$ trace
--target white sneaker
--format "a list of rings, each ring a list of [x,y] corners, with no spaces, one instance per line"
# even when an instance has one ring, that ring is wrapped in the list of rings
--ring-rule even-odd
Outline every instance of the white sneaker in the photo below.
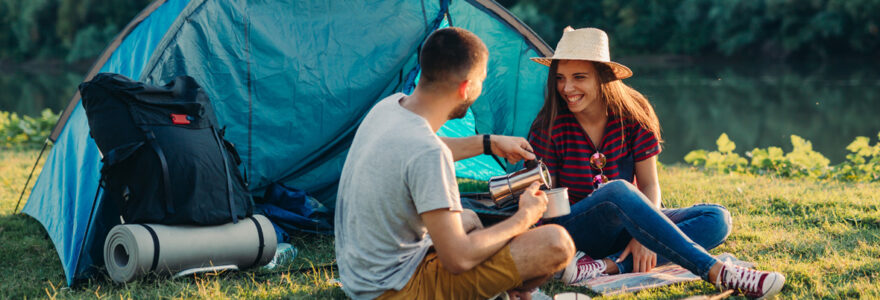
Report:
[[[724,263],[721,267],[715,283],[716,287],[722,290],[733,289],[735,292],[751,298],[763,299],[774,296],[780,292],[784,285],[785,277],[780,273],[755,270]]]
[[[583,252],[577,251],[574,258],[564,270],[560,279],[562,282],[568,285],[573,285],[589,279],[597,277],[605,271],[606,265],[603,260],[594,260]]]

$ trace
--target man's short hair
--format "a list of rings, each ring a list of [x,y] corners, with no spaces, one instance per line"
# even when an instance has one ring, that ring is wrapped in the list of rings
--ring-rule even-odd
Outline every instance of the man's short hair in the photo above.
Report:
[[[455,27],[451,27],[438,30],[431,34],[424,43],[420,53],[421,76],[419,80],[422,85],[432,85],[440,83],[458,82],[465,79],[471,70],[488,57],[488,51],[484,43],[474,34],[464,29]]]

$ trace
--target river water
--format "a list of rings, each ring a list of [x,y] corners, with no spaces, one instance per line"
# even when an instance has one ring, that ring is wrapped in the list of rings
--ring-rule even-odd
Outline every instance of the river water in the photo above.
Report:
[[[742,154],[757,147],[779,146],[786,152],[791,150],[791,135],[797,135],[812,142],[813,148],[830,159],[832,164],[840,163],[849,152],[844,148],[858,136],[868,136],[875,143],[880,129],[880,64],[854,61],[818,64],[781,65],[756,62],[720,62],[693,64],[674,66],[632,66],[636,75],[626,81],[649,98],[653,104],[660,120],[665,144],[660,160],[665,163],[681,161],[688,152],[695,149],[717,150],[715,142],[722,133],[726,133],[736,144],[736,152]]]

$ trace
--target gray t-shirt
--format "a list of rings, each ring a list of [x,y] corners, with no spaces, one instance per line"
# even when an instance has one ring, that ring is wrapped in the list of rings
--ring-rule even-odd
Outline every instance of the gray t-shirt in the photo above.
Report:
[[[404,287],[425,255],[432,242],[419,214],[436,209],[462,210],[455,175],[452,153],[432,130],[427,120],[401,106],[399,101],[406,95],[399,93],[385,98],[373,107],[358,129],[344,165],[339,185],[335,216],[336,257],[343,289],[349,297],[357,299],[374,298],[391,289],[399,290]]]

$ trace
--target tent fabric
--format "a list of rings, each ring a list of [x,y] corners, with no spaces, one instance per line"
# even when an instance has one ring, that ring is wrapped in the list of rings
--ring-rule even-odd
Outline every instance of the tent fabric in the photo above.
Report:
[[[239,150],[251,192],[259,196],[269,184],[277,182],[309,192],[331,210],[335,207],[336,186],[347,151],[360,120],[379,99],[403,90],[408,73],[417,68],[419,46],[434,28],[433,20],[442,15],[443,2],[448,3],[447,21],[455,26],[466,28],[482,38],[490,50],[489,72],[481,98],[471,107],[473,120],[458,127],[459,134],[486,133],[524,136],[541,103],[547,70],[527,58],[550,55],[541,39],[494,2],[457,0],[269,1],[170,0],[161,2],[126,34],[104,64],[96,65],[90,74],[114,72],[152,84],[163,84],[179,75],[193,76],[213,101],[219,123],[227,127],[226,136]],[[69,285],[87,276],[102,263],[103,225],[115,216],[112,207],[95,200],[101,160],[77,97],[56,127],[61,129],[23,212],[41,221],[58,249]],[[457,174],[479,178],[490,175],[480,165],[462,166]],[[491,172],[504,173],[504,169],[496,168]]]

